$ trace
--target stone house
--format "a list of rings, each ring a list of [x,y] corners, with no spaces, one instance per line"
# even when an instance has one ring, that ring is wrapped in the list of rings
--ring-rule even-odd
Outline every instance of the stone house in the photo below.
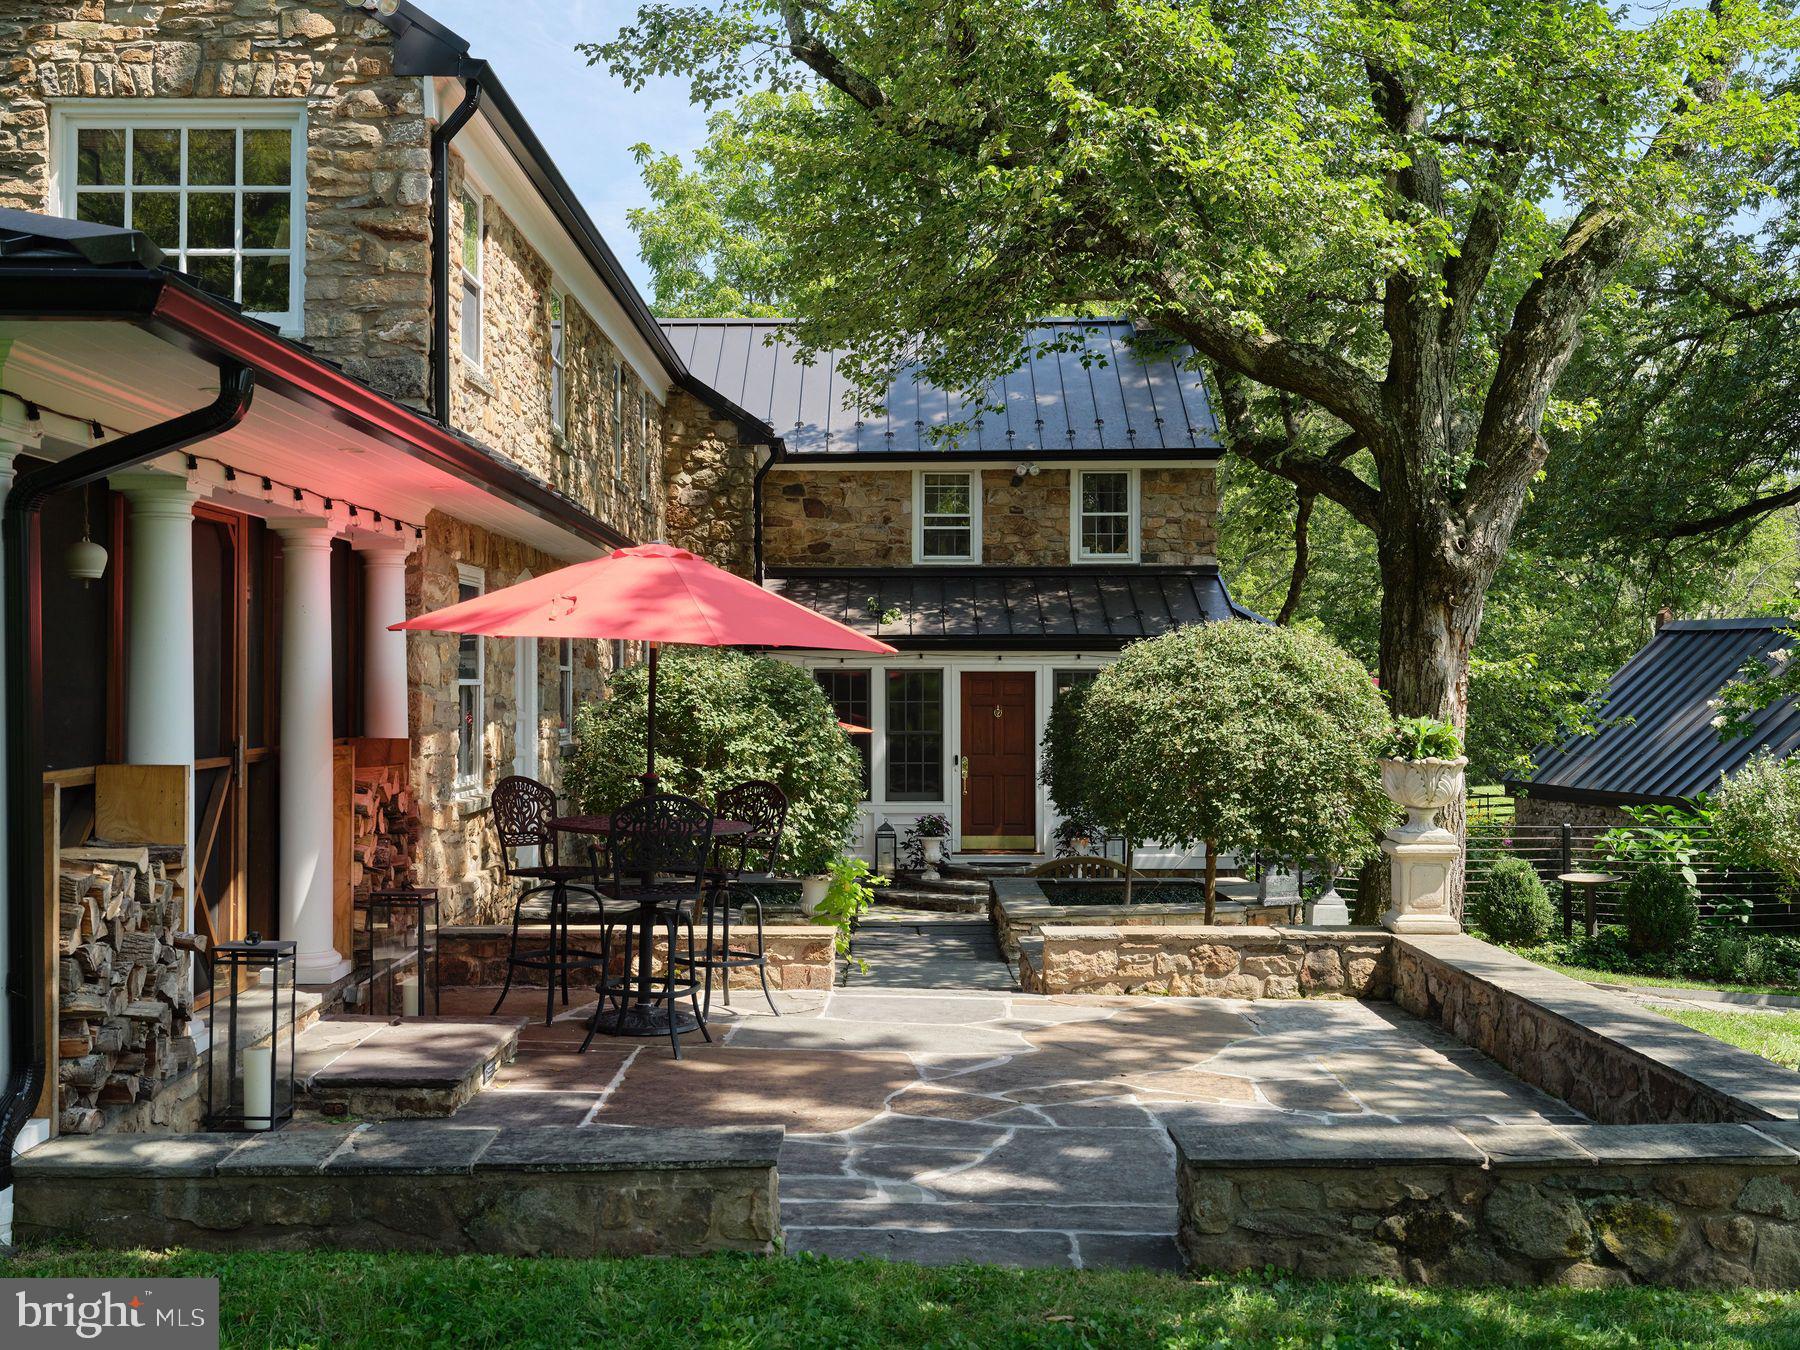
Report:
[[[503,905],[486,796],[499,775],[517,771],[558,783],[573,710],[630,651],[621,644],[391,635],[386,624],[623,544],[671,536],[747,573],[752,565],[747,510],[720,515],[706,504],[741,493],[777,443],[769,431],[691,374],[494,73],[462,39],[412,6],[337,0],[191,0],[123,5],[92,0],[18,0],[0,9],[0,203],[20,240],[98,278],[96,257],[56,251],[59,219],[130,228],[145,242],[112,278],[39,291],[15,286],[0,357],[0,449],[21,476],[205,403],[222,378],[157,315],[121,315],[125,290],[231,334],[261,391],[237,428],[45,502],[42,604],[62,621],[45,629],[42,763],[84,812],[94,765],[183,765],[186,844],[199,863],[195,921],[221,939],[253,930],[301,937],[303,978],[326,982],[343,971],[342,799],[323,795],[352,743],[399,742],[420,824],[416,875],[446,896],[446,920],[494,917]],[[99,586],[63,578],[50,551],[90,534],[112,554]]]
[[[901,833],[927,811],[951,818],[951,846],[965,856],[1036,857],[1052,851],[1057,818],[1038,776],[1038,749],[1051,706],[1061,690],[1091,677],[1128,642],[1188,622],[1253,616],[1231,601],[1216,561],[1218,426],[1203,383],[1178,352],[1138,342],[1129,320],[1047,320],[1025,337],[1032,358],[979,399],[968,402],[904,373],[879,400],[879,414],[858,408],[833,352],[802,361],[777,320],[665,320],[662,325],[690,370],[775,429],[783,448],[754,483],[755,552],[767,586],[900,649],[892,659],[800,655],[830,694],[864,752],[866,795],[856,850],[867,856],[884,821]],[[1145,866],[1187,867],[1197,859],[1153,847],[1138,854]]]

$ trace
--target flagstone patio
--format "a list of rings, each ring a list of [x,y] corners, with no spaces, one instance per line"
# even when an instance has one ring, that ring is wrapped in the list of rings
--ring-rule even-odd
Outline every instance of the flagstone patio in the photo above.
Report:
[[[1177,1268],[1174,1152],[1164,1125],[1167,1120],[1470,1123],[1582,1120],[1568,1106],[1521,1083],[1437,1027],[1383,1003],[1019,995],[986,978],[1007,968],[967,946],[955,957],[986,987],[916,988],[925,978],[949,984],[954,973],[934,957],[931,972],[904,958],[922,934],[874,932],[864,940],[875,968],[845,989],[776,993],[780,1017],[758,995],[735,993],[735,1010],[714,1004],[712,1046],[690,1036],[677,1063],[665,1041],[597,1041],[578,1055],[584,1009],[573,1005],[554,1024],[523,1027],[518,1058],[454,1118],[468,1124],[665,1126],[783,1124],[788,1133],[779,1158],[781,1213],[788,1249],[936,1262],[969,1259],[1024,1265],[1124,1265]],[[488,1012],[493,990],[445,990],[445,1016]],[[505,1012],[542,1018],[541,992],[512,995]],[[884,976],[916,987],[886,987]]]

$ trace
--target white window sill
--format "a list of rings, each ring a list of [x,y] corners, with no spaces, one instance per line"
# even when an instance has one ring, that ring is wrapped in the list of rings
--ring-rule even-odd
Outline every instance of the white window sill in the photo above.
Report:
[[[478,784],[462,784],[452,789],[451,802],[459,818],[468,818],[485,813],[490,808],[487,796]]]
[[[497,396],[497,391],[485,375],[482,369],[463,358],[461,362],[462,375],[465,383],[490,398]]]

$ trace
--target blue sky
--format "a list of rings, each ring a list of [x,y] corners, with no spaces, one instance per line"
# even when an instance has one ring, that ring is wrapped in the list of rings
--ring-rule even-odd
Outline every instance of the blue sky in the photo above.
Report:
[[[648,293],[648,280],[625,211],[647,200],[629,147],[642,140],[660,151],[689,152],[704,139],[704,111],[689,104],[684,82],[659,81],[634,94],[601,66],[590,68],[572,48],[577,41],[609,39],[635,15],[638,0],[418,0],[419,7],[469,40],[475,54],[491,64],[641,289]]]

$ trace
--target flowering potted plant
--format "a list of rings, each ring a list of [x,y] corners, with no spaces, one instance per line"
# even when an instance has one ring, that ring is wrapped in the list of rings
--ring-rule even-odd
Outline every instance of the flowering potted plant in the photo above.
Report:
[[[1407,810],[1408,820],[1393,832],[1401,839],[1418,839],[1436,831],[1435,813],[1461,795],[1467,761],[1459,735],[1451,723],[1431,718],[1416,717],[1397,720],[1376,746],[1383,786],[1390,798]]]
[[[937,864],[943,860],[943,845],[950,833],[950,822],[943,813],[925,813],[918,817],[908,831],[909,844],[916,841],[919,851],[919,860],[923,866],[922,877],[926,880],[938,880]]]

